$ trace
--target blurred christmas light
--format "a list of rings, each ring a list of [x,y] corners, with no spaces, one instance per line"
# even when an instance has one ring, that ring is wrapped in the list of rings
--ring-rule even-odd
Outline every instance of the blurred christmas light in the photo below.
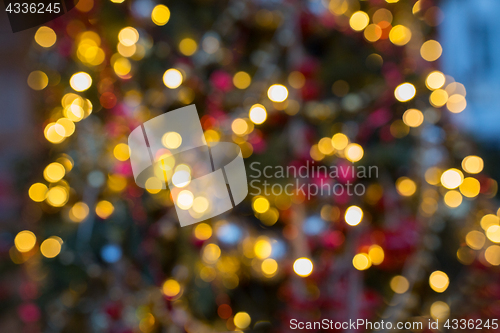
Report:
[[[196,41],[191,38],[183,38],[179,44],[179,50],[182,54],[186,56],[190,56],[197,52],[198,46],[196,42]]]
[[[468,232],[465,238],[466,242],[467,245],[471,248],[475,250],[480,250],[484,246],[486,239],[485,235],[482,232],[475,230]]]
[[[175,89],[181,85],[183,81],[183,77],[180,71],[176,69],[169,69],[164,73],[163,78],[163,82],[165,86],[171,89]]]
[[[195,228],[194,230],[194,234],[197,239],[201,240],[205,240],[209,239],[212,235],[212,229],[210,225],[206,223],[199,223]]]
[[[433,40],[429,40],[425,42],[424,42],[420,49],[420,53],[423,59],[430,62],[437,60],[441,55],[442,53],[442,49],[441,44],[437,41]]]
[[[57,182],[62,179],[65,175],[65,169],[63,165],[59,163],[55,162],[53,162],[48,165],[44,170],[43,175],[46,180],[50,182]]]
[[[264,106],[260,104],[254,104],[250,109],[249,113],[249,117],[252,122],[256,124],[261,124],[265,122],[267,118],[267,112]]]
[[[235,326],[240,329],[244,329],[248,327],[249,326],[251,322],[251,318],[248,313],[244,312],[239,312],[237,313],[236,313],[233,319],[234,323]]]
[[[15,236],[14,242],[16,249],[20,252],[27,252],[31,250],[35,246],[36,242],[36,237],[34,233],[28,230],[25,230],[20,232]]]
[[[124,143],[119,143],[114,147],[113,152],[114,157],[120,161],[125,161],[129,159],[130,155],[130,150],[128,145]]]
[[[338,134],[333,135],[332,139],[332,143],[333,147],[337,150],[342,150],[347,147],[348,143],[349,145],[349,140],[347,136],[345,134],[341,133],[336,133]]]
[[[474,174],[480,173],[483,169],[484,165],[483,159],[478,156],[471,156],[473,155],[465,157],[462,161],[462,167],[467,173]]]
[[[179,193],[177,197],[176,204],[180,209],[187,210],[192,207],[194,201],[194,197],[191,191],[187,190],[184,190]]]
[[[396,188],[399,194],[403,196],[411,196],[415,193],[417,188],[415,182],[412,180],[406,177],[400,177],[396,182]]]
[[[448,288],[449,284],[449,279],[446,273],[445,273],[441,271],[435,271],[430,275],[429,279],[429,283],[431,288],[436,292],[441,293],[445,291]]]
[[[74,222],[80,222],[82,221],[88,216],[89,212],[89,208],[87,204],[83,202],[76,202],[72,207],[69,212],[69,218]]]
[[[306,277],[310,275],[312,273],[313,269],[313,264],[311,260],[307,258],[303,257],[301,258],[296,259],[293,265],[293,269],[296,274],[302,277]]]
[[[53,258],[57,256],[60,253],[62,240],[58,237],[53,236],[49,238],[48,238],[41,243],[40,247],[40,251],[44,257],[49,258]]]
[[[346,223],[352,226],[354,226],[358,225],[361,221],[363,217],[363,212],[361,208],[357,206],[351,206],[349,207],[348,207],[345,213],[345,219]]]
[[[453,190],[449,190],[444,196],[444,201],[447,206],[451,208],[454,208],[459,207],[463,200],[462,196],[459,191]]]
[[[61,207],[65,205],[69,198],[69,196],[68,192],[66,188],[62,186],[56,186],[49,189],[47,195],[46,201],[51,205],[54,207]]]
[[[366,270],[371,267],[372,264],[369,256],[365,253],[360,253],[355,255],[352,261],[353,266],[358,270]]]
[[[404,83],[397,86],[394,92],[394,94],[397,100],[401,102],[405,102],[410,100],[414,98],[416,93],[416,90],[414,85],[410,83]]]
[[[270,100],[274,102],[282,102],[286,100],[288,96],[288,91],[286,87],[280,84],[275,84],[270,86],[267,93]]]
[[[499,266],[500,264],[500,246],[496,245],[491,245],[486,249],[484,254],[486,261],[490,264],[494,266]]]
[[[46,185],[41,183],[36,183],[32,185],[31,185],[29,189],[29,196],[33,201],[37,202],[41,202],[45,200],[47,195],[48,189]]]
[[[266,198],[262,197],[257,197],[253,202],[253,208],[255,212],[260,213],[264,213],[270,208],[270,204],[268,200]]]
[[[37,44],[45,48],[48,48],[54,45],[57,39],[56,32],[55,34],[54,30],[48,27],[44,26],[41,26],[36,32],[34,38]]]
[[[420,126],[423,122],[424,121],[424,117],[423,113],[419,110],[415,109],[407,109],[403,115],[403,120],[406,125],[410,127],[416,127]]]
[[[249,74],[243,71],[239,71],[241,72],[237,72],[233,77],[233,83],[236,88],[241,89],[245,89],[250,86],[251,82],[251,78]]]
[[[162,290],[164,294],[168,297],[174,297],[178,295],[180,293],[181,289],[180,285],[176,280],[172,279],[168,279],[163,283]]]
[[[70,79],[70,84],[72,88],[76,91],[81,92],[86,90],[89,89],[92,83],[92,79],[88,73],[83,72],[79,72],[74,74],[73,74]]]
[[[137,43],[139,39],[139,34],[137,30],[135,28],[131,27],[128,27],[121,29],[118,35],[118,40],[119,38],[120,43],[126,46],[131,46]]]
[[[375,244],[369,247],[368,255],[373,265],[381,265],[385,258],[385,254],[384,251],[381,246]]]
[[[349,23],[352,29],[356,31],[360,31],[364,29],[368,25],[369,21],[369,17],[367,13],[362,11],[356,11],[350,18]]]
[[[476,197],[480,192],[480,182],[476,179],[472,177],[469,177],[465,178],[461,185],[459,187],[460,191],[465,197],[472,198]]]
[[[354,143],[350,143],[345,149],[345,156],[348,160],[352,162],[356,162],[362,159],[364,152],[363,148],[358,144]]]
[[[448,305],[444,302],[440,301],[436,301],[431,305],[430,310],[431,317],[435,320],[444,321],[447,319],[450,313],[450,309]]]
[[[446,170],[441,176],[441,183],[445,188],[450,189],[454,189],[458,187],[463,183],[464,177],[463,173],[459,170],[454,168],[453,168]]]
[[[48,86],[49,80],[47,76],[43,71],[37,70],[30,73],[27,79],[27,82],[30,88],[37,91],[42,90]]]
[[[435,90],[441,88],[445,84],[446,80],[446,79],[443,73],[439,71],[434,71],[428,74],[425,82],[428,89],[433,90]]]
[[[394,44],[398,46],[402,46],[408,43],[411,39],[412,35],[411,30],[406,27],[402,25],[396,25],[390,30],[389,37],[390,41]]]
[[[398,294],[403,294],[407,292],[409,288],[409,281],[404,276],[398,275],[392,278],[390,282],[390,286],[393,291]]]
[[[114,211],[114,207],[112,203],[106,200],[101,200],[96,204],[95,211],[98,216],[103,219],[106,219],[110,217]]]
[[[152,21],[157,25],[159,26],[163,26],[164,25],[169,21],[170,17],[170,11],[167,6],[161,4],[157,5],[156,5],[152,11],[151,16]]]

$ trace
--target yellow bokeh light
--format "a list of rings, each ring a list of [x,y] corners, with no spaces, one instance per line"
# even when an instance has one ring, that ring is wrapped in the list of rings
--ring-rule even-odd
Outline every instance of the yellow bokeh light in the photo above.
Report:
[[[288,77],[288,81],[291,87],[298,89],[302,88],[305,84],[306,79],[305,78],[304,74],[298,71],[294,71],[290,73]]]
[[[483,230],[487,230],[490,226],[495,225],[499,225],[500,223],[500,219],[497,215],[493,214],[488,214],[484,216],[483,216],[480,221],[480,225]]]
[[[137,47],[135,44],[128,46],[123,45],[122,43],[118,43],[117,48],[118,53],[124,57],[132,57],[135,53],[137,49]]]
[[[257,258],[262,259],[268,258],[271,255],[272,251],[272,247],[269,241],[265,238],[261,238],[256,241],[254,248],[254,252]]]
[[[38,90],[36,91],[43,90],[48,85],[49,81],[48,76],[42,71],[37,70],[30,73],[27,79],[28,86],[34,90]]]
[[[219,258],[221,254],[221,251],[218,245],[212,243],[205,246],[205,247],[203,251],[203,259],[208,263],[215,263]]]
[[[441,45],[438,41],[434,40],[429,40],[425,42],[424,42],[420,49],[420,53],[423,59],[430,62],[437,60],[441,55],[442,53],[442,49]]]
[[[194,232],[195,237],[200,240],[205,240],[209,239],[212,235],[212,229],[210,225],[206,223],[200,223],[195,227]]]
[[[251,318],[248,313],[244,312],[239,312],[237,313],[236,313],[233,319],[234,324],[237,328],[241,329],[245,329],[246,328],[250,325],[251,321]]]
[[[454,189],[458,187],[463,183],[464,177],[463,173],[459,170],[454,168],[453,168],[446,170],[441,176],[441,183],[445,188],[450,189]]]
[[[267,93],[270,100],[274,102],[282,102],[286,100],[288,96],[288,91],[286,87],[280,84],[274,84],[269,87],[269,88]]]
[[[253,207],[254,211],[261,214],[266,212],[270,207],[270,203],[269,202],[266,198],[262,197],[257,197],[253,202]]]
[[[163,293],[168,297],[173,297],[177,296],[180,292],[181,291],[181,287],[179,283],[176,280],[172,279],[168,279],[163,283],[162,288]]]
[[[444,195],[444,202],[447,206],[451,208],[455,208],[459,206],[460,206],[461,202],[462,204],[463,198],[459,191],[453,190],[449,191]]]
[[[452,94],[448,99],[446,103],[446,105],[449,111],[453,113],[459,113],[466,109],[467,103],[465,97],[459,94]]]
[[[254,104],[250,109],[249,113],[249,117],[252,122],[256,124],[260,124],[264,123],[267,118],[267,113],[266,109],[263,105],[259,104]]]
[[[303,257],[301,258],[296,259],[293,265],[293,269],[296,274],[302,277],[306,277],[310,275],[312,273],[313,269],[313,264],[311,260],[307,258]]]
[[[50,188],[48,192],[47,193],[47,197],[46,199],[49,204],[55,207],[61,207],[65,205],[69,198],[69,195],[67,189],[61,186],[57,186]]]
[[[441,89],[435,89],[431,94],[429,98],[429,102],[435,107],[441,107],[443,106],[447,103],[448,99],[448,94],[445,90]]]
[[[392,278],[390,282],[390,286],[393,291],[398,294],[403,294],[408,291],[409,287],[409,283],[408,279],[403,276],[399,275],[397,275]]]
[[[47,140],[52,143],[57,144],[62,142],[65,138],[65,137],[57,133],[56,128],[57,123],[53,122],[47,125],[44,130],[44,135]]]
[[[402,25],[396,25],[390,30],[389,34],[389,38],[392,43],[399,46],[402,46],[406,44],[411,40],[412,34],[410,30],[406,27]]]
[[[475,250],[480,250],[484,246],[486,239],[486,238],[484,234],[485,233],[475,230],[469,232],[466,236],[465,241],[466,239],[466,244],[471,248]]]
[[[41,202],[45,200],[46,198],[47,193],[48,189],[46,185],[41,183],[35,183],[30,187],[28,192],[29,194],[30,199],[36,202]]]
[[[194,196],[191,191],[187,190],[184,190],[179,193],[177,197],[176,204],[180,209],[187,210],[192,207],[194,200]]]
[[[98,216],[103,219],[106,219],[110,217],[114,211],[114,207],[112,203],[106,200],[101,200],[96,204],[95,211]]]
[[[346,223],[352,226],[354,226],[358,225],[361,221],[363,217],[363,212],[361,208],[357,206],[351,206],[346,209],[345,216],[344,216]]]
[[[436,292],[441,293],[445,291],[448,288],[449,284],[449,279],[446,273],[445,273],[441,271],[435,271],[430,275],[429,280],[429,284],[432,289]]]
[[[397,100],[401,102],[405,102],[410,100],[414,98],[416,93],[416,89],[414,85],[410,83],[406,82],[397,86],[394,92],[394,94]]]
[[[179,44],[179,50],[182,54],[186,56],[190,56],[194,54],[197,50],[198,46],[196,42],[196,41],[191,38],[183,38]]]
[[[272,276],[276,274],[278,267],[277,261],[271,258],[267,258],[269,259],[266,259],[262,262],[261,267],[262,272],[267,276]]]
[[[125,161],[129,159],[130,155],[130,150],[128,145],[124,143],[120,143],[116,145],[113,150],[114,157],[120,161]]]
[[[164,25],[169,21],[170,17],[170,10],[165,5],[159,4],[161,5],[156,5],[152,11],[151,16],[152,21],[157,25],[159,26],[163,26]]]
[[[20,252],[27,252],[31,250],[35,246],[36,242],[36,237],[34,233],[28,230],[25,230],[20,232],[15,236],[14,242],[16,249]]]
[[[137,30],[135,28],[131,27],[128,27],[121,29],[118,35],[118,40],[119,38],[120,43],[126,46],[131,46],[137,43],[139,39],[139,34]]]
[[[60,135],[65,137],[69,137],[70,136],[74,133],[75,129],[75,125],[73,121],[67,118],[62,118],[58,119],[55,126],[54,125],[54,130]]]
[[[158,193],[162,190],[163,186],[163,185],[160,179],[156,177],[151,177],[147,179],[145,183],[145,188],[149,193],[154,194]]]
[[[369,22],[369,17],[367,13],[363,11],[357,11],[350,17],[349,24],[352,29],[356,31],[360,31],[366,28]]]
[[[88,216],[89,212],[89,208],[87,204],[83,202],[76,202],[72,207],[69,212],[69,216],[72,221],[75,222],[80,222],[82,221]]]
[[[450,313],[450,309],[447,303],[440,301],[436,301],[431,305],[430,310],[431,317],[435,320],[438,320],[443,321],[447,319]]]
[[[382,28],[377,24],[369,24],[364,31],[364,38],[371,42],[374,42],[380,39],[382,35]]]
[[[472,155],[465,157],[462,161],[462,167],[467,173],[474,174],[480,173],[483,169],[484,165],[483,159],[481,157]]]
[[[498,225],[490,225],[486,231],[486,235],[489,240],[495,243],[500,243],[500,226]]]
[[[59,237],[53,237],[55,236],[45,239],[40,246],[40,251],[44,257],[49,258],[53,258],[57,256],[60,253],[61,249],[61,242],[62,242]]]
[[[381,265],[385,258],[385,254],[384,251],[381,246],[375,244],[369,247],[368,255],[373,265]]]
[[[169,69],[164,73],[163,78],[163,82],[165,86],[171,89],[175,89],[181,85],[183,81],[183,77],[180,71],[172,68],[173,69]]]
[[[209,203],[208,199],[202,196],[199,196],[194,199],[192,208],[195,212],[200,214],[205,213],[208,209],[209,207]]]
[[[461,185],[459,187],[460,191],[465,197],[472,198],[476,197],[480,192],[480,182],[476,179],[472,177],[469,177],[465,178]]]
[[[369,256],[365,253],[360,253],[355,255],[352,261],[354,267],[358,270],[365,270],[371,267],[372,264]]]
[[[342,150],[347,147],[348,143],[349,145],[349,140],[347,136],[345,134],[341,133],[336,133],[338,134],[333,135],[332,139],[332,143],[333,147],[337,150]]]
[[[73,74],[70,79],[70,86],[76,91],[81,92],[86,90],[89,89],[92,84],[92,80],[91,76],[87,73],[83,72],[79,72],[74,74]]]
[[[321,153],[325,155],[330,155],[334,153],[335,149],[333,146],[332,141],[329,137],[323,137],[318,143],[318,148]]]
[[[350,143],[345,149],[345,156],[349,161],[354,162],[361,160],[364,154],[364,150],[363,149],[360,145],[355,143]]]
[[[396,182],[396,188],[399,194],[403,196],[411,196],[415,193],[417,188],[415,182],[412,180],[406,177],[400,177]]]
[[[416,127],[420,126],[423,122],[424,121],[424,117],[423,113],[419,110],[415,109],[407,109],[404,114],[402,118],[405,124],[410,127]]]
[[[65,175],[66,172],[64,167],[61,163],[54,162],[50,164],[44,169],[43,175],[46,180],[50,182],[57,182],[62,179]]]
[[[440,178],[442,174],[442,170],[436,167],[431,167],[425,171],[425,179],[429,184],[434,185],[438,185],[440,182]]]
[[[48,48],[54,45],[57,39],[57,37],[53,29],[50,28],[45,26],[42,26],[36,31],[34,39],[35,39],[36,43],[45,48]]]
[[[241,89],[246,89],[251,83],[251,78],[249,74],[243,71],[240,71],[236,73],[233,78],[233,83],[236,88]]]
[[[114,61],[113,65],[113,69],[118,77],[126,77],[130,72],[132,68],[131,62],[127,58],[121,57],[120,57]]]
[[[446,80],[446,79],[443,73],[439,71],[432,71],[427,77],[425,83],[427,88],[431,90],[435,90],[441,88],[445,84]]]
[[[180,134],[176,132],[166,132],[162,137],[162,145],[169,149],[175,149],[179,148],[182,143],[182,138]]]
[[[486,249],[484,254],[486,261],[490,264],[494,266],[496,266],[500,265],[500,246],[496,245],[491,245]]]
[[[231,127],[234,133],[238,135],[245,135],[247,132],[249,128],[248,124],[244,119],[240,118],[236,118],[232,123]]]

